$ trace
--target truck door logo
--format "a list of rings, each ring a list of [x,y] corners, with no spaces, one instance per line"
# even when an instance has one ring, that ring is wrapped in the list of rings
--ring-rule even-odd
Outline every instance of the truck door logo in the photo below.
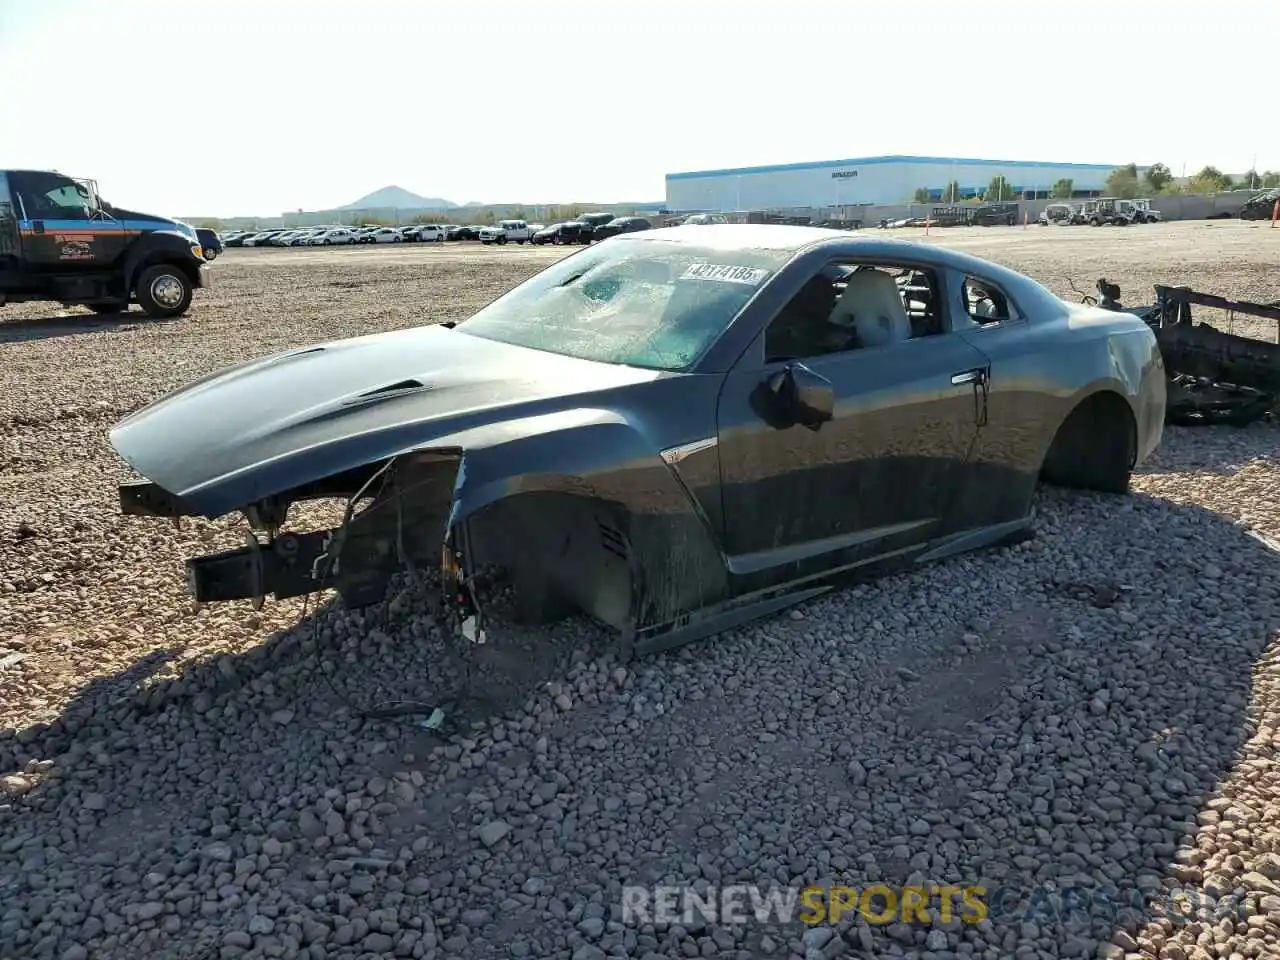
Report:
[[[92,245],[94,238],[92,234],[60,234],[55,237],[55,242],[60,245],[59,260],[91,260],[96,258]]]

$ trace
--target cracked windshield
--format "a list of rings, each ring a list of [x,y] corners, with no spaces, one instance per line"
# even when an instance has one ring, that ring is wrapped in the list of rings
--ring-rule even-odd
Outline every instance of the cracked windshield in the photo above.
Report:
[[[460,331],[483,338],[589,360],[669,371],[683,370],[695,363],[790,253],[759,249],[727,251],[664,241],[630,240],[604,248],[586,249],[519,286],[457,327]]]

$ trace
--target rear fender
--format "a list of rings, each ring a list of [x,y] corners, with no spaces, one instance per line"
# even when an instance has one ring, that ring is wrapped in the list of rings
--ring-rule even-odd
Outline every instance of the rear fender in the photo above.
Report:
[[[1095,339],[1086,352],[1078,352],[1072,364],[1081,374],[1069,390],[1059,393],[1055,429],[1043,432],[1037,462],[1042,462],[1060,428],[1075,410],[1091,396],[1101,393],[1112,393],[1123,399],[1132,413],[1136,430],[1136,465],[1142,463],[1158,446],[1162,437],[1166,400],[1166,382],[1164,366],[1159,347],[1148,328],[1109,332]]]

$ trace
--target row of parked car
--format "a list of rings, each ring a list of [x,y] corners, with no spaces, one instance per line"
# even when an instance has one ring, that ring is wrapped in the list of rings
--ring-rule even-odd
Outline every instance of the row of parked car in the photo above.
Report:
[[[518,219],[505,219],[487,226],[433,223],[398,226],[355,226],[325,225],[306,228],[278,228],[261,231],[230,231],[220,235],[221,245],[228,247],[293,247],[415,242],[436,242],[477,240],[486,245],[511,243],[554,244],[584,244],[618,234],[650,229],[654,226],[648,219],[631,216],[617,217],[610,213],[590,213],[574,219],[546,225]]]
[[[378,226],[350,227],[329,225],[307,228],[278,228],[261,231],[232,231],[222,235],[222,243],[227,247],[302,246],[320,246],[410,242],[442,242],[447,239],[478,239],[478,228],[459,225],[429,224],[414,224],[400,227]],[[458,231],[460,235],[449,236],[451,230]]]
[[[1163,218],[1159,210],[1154,208],[1150,199],[1143,198],[1134,200],[1108,197],[1087,200],[1080,204],[1050,203],[1038,217],[1039,225],[1124,225],[1162,222]]]

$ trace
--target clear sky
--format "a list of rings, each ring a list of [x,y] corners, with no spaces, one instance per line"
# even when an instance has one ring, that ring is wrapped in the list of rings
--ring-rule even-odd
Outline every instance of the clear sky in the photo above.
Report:
[[[1210,163],[1230,173],[1280,167],[1280,134],[1265,105],[1275,101],[1275,59],[1265,47],[1280,35],[1280,0],[1244,0],[1220,8],[1128,0],[1057,3],[817,0],[359,0],[0,0],[0,103],[4,111],[0,166],[48,168],[95,178],[111,202],[156,213],[189,216],[268,215],[342,205],[390,184],[457,202],[603,202],[662,199],[665,172],[896,153],[1083,162],[1165,162],[1177,176]]]

